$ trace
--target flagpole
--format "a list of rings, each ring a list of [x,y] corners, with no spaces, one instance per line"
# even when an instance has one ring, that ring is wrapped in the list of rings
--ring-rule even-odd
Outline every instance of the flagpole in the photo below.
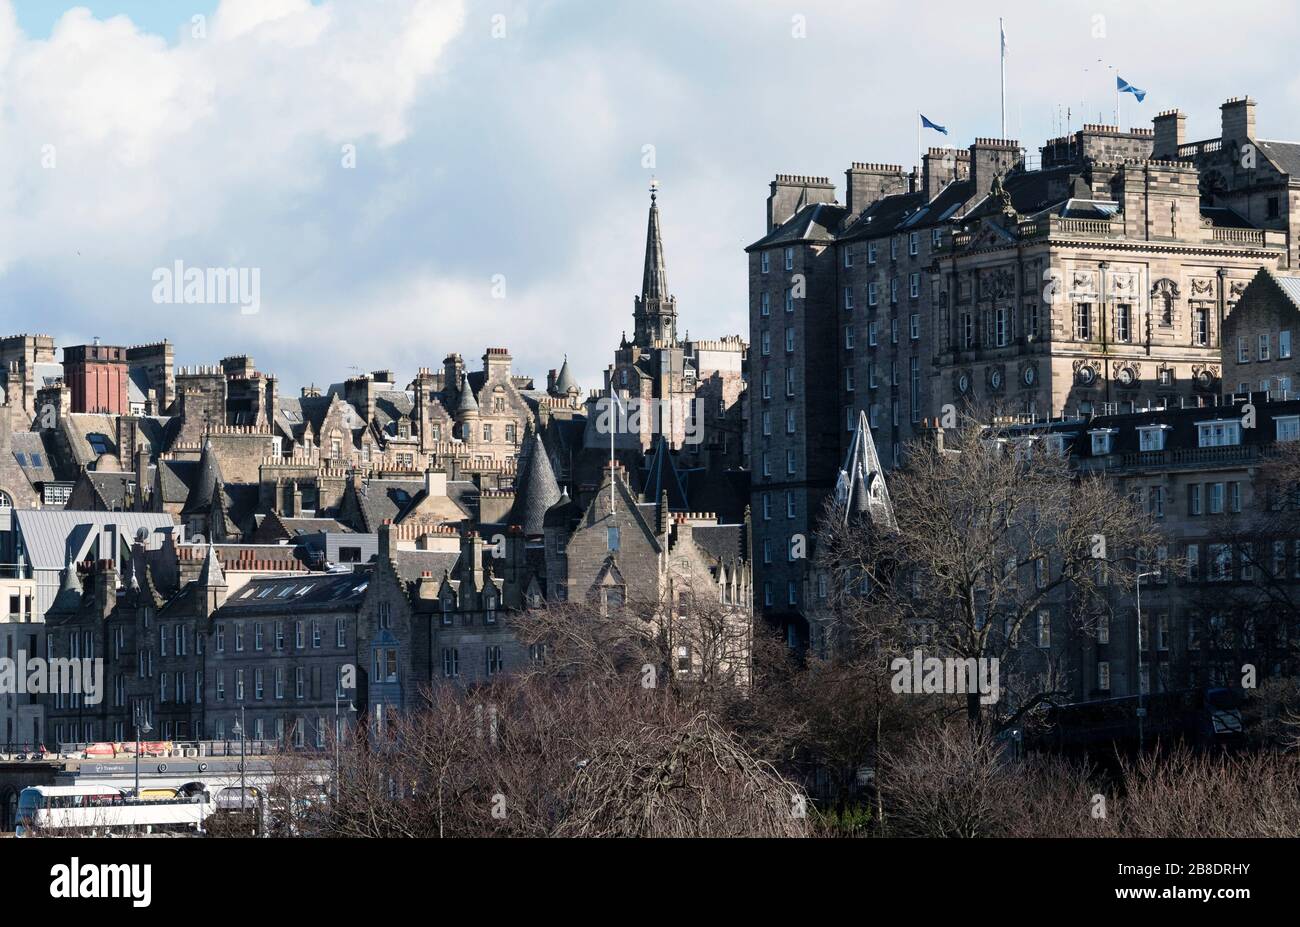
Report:
[[[917,188],[921,189],[921,171],[923,162],[922,157],[921,120],[921,114],[917,110],[915,123],[916,127],[917,146],[918,158],[916,164],[916,170]]]
[[[1005,63],[1005,36],[1003,22],[1003,18],[999,16],[1000,50],[1000,72],[1001,104],[1001,137],[1004,141],[1007,137],[1006,128],[1006,85],[1005,80],[1006,76]]]

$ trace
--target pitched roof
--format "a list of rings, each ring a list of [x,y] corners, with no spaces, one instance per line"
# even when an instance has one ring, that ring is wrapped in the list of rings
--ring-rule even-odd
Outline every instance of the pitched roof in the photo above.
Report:
[[[205,443],[198,465],[198,472],[187,496],[181,514],[199,512],[206,513],[210,511],[223,482],[219,463],[210,441]]]
[[[562,395],[571,390],[581,389],[570,370],[566,355],[556,380],[554,390],[557,395]]]
[[[788,220],[770,231],[767,235],[750,245],[746,250],[751,250],[787,242],[792,243],[800,241],[832,241],[835,237],[835,231],[843,221],[847,213],[846,207],[833,203],[817,203],[807,205],[800,209]]]
[[[1300,178],[1300,143],[1259,140],[1254,140],[1255,144],[1278,169],[1294,178]]]
[[[870,425],[865,412],[860,410],[854,436],[836,483],[836,502],[842,508],[844,520],[859,516],[880,525],[891,527],[896,525],[883,470],[876,451]]]
[[[539,433],[530,427],[525,445],[525,458],[522,462],[523,473],[516,491],[516,499],[509,519],[509,523],[521,525],[526,536],[543,535],[547,511],[561,499],[561,493],[547,452]]]
[[[219,587],[227,585],[224,572],[210,539],[197,582],[199,587]]]
[[[673,511],[685,511],[689,510],[685,485],[677,470],[671,453],[663,436],[659,434],[646,466],[647,471],[644,482],[643,495],[647,502],[658,502],[663,493],[667,492],[669,509]]]
[[[472,390],[467,375],[462,374],[462,377],[456,405],[454,411],[458,413],[463,412],[477,412],[479,407]]]

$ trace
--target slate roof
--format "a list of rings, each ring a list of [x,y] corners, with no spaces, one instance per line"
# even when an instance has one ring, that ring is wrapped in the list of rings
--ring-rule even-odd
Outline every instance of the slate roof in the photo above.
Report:
[[[206,513],[210,511],[223,483],[220,466],[209,441],[205,445],[198,463],[198,471],[182,509],[182,515],[197,512]]]
[[[419,551],[397,550],[391,553],[391,558],[394,562],[397,574],[401,580],[408,583],[418,581],[424,571],[429,571],[434,579],[441,580],[446,572],[454,573],[460,558],[460,552]]]
[[[52,459],[46,447],[44,436],[41,432],[13,432],[10,437],[11,450],[16,461],[31,483],[55,481],[56,477],[52,465]]]
[[[526,536],[535,536],[543,534],[546,512],[561,499],[561,493],[547,452],[539,434],[530,427],[521,462],[521,478],[516,490],[516,498],[508,523],[520,525]]]
[[[741,546],[743,526],[738,524],[710,526],[696,526],[692,528],[692,537],[696,544],[717,560],[724,563],[731,563],[741,558]]]
[[[1294,178],[1300,178],[1300,143],[1261,140],[1255,139],[1254,143],[1278,169]]]
[[[227,616],[232,614],[266,612],[276,614],[290,612],[331,611],[357,608],[363,600],[370,581],[369,570],[342,573],[315,573],[281,577],[254,578],[228,599],[215,614],[219,616]]]
[[[842,223],[847,213],[847,208],[836,203],[818,203],[804,206],[789,219],[749,246],[746,251],[779,244],[806,241],[832,241],[835,237],[835,231]]]
[[[199,473],[199,462],[191,460],[162,460],[157,463],[163,503],[184,503],[188,497]]]
[[[479,407],[474,395],[474,392],[470,385],[468,375],[462,375],[462,378],[454,412],[477,412]]]
[[[563,362],[555,383],[555,392],[560,395],[567,393],[570,389],[579,389],[578,383],[570,370],[569,364],[566,356]]]
[[[669,511],[689,511],[685,484],[677,470],[670,450],[662,435],[659,435],[647,462],[642,494],[648,502],[658,503],[663,493],[667,491]]]

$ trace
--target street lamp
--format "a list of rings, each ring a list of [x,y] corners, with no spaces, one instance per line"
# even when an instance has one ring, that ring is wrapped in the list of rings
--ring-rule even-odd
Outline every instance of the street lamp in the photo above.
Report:
[[[1160,577],[1160,570],[1139,572],[1136,579],[1137,644],[1138,682],[1138,707],[1137,711],[1139,742],[1139,754],[1144,750],[1144,725],[1145,709],[1143,703],[1143,675],[1142,671],[1143,657],[1142,622],[1140,592],[1142,579],[1148,577]]]
[[[334,797],[336,805],[339,798],[340,757],[339,752],[340,728],[340,705],[343,694],[336,688],[335,703],[335,724],[334,747]],[[356,709],[354,702],[349,700],[349,711],[355,715]]]
[[[134,775],[134,795],[137,800],[140,796],[140,777],[139,766],[141,746],[141,734],[148,734],[154,729],[143,716],[142,706],[140,702],[136,702],[134,715],[136,738],[135,764]]]
[[[246,729],[244,724],[245,716],[245,706],[240,706],[240,720],[235,723],[232,732],[240,738],[241,748],[241,760],[239,765],[240,775],[240,803],[241,815],[245,811],[246,797],[245,769],[246,765],[246,741],[245,737]]]

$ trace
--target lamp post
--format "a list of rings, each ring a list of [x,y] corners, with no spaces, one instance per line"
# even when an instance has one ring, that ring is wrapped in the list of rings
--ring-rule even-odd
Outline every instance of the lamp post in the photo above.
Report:
[[[241,760],[239,765],[240,775],[240,803],[241,815],[244,811],[246,803],[246,781],[245,777],[246,759],[246,730],[244,725],[245,715],[245,706],[240,706],[240,721],[236,722],[232,731],[240,738],[241,746]]]
[[[140,795],[140,770],[139,766],[141,746],[141,733],[146,734],[152,732],[153,728],[143,717],[141,703],[136,702],[134,715],[136,736],[136,743],[134,777],[134,797],[138,799]]]
[[[1144,751],[1144,728],[1145,708],[1143,704],[1143,648],[1141,607],[1140,592],[1142,579],[1148,577],[1160,577],[1160,571],[1138,572],[1136,579],[1137,644],[1138,680],[1138,707],[1137,711],[1139,743],[1139,752]]]
[[[340,757],[339,752],[340,728],[340,705],[343,694],[336,688],[335,703],[334,765],[334,797],[336,805],[339,798]],[[349,701],[349,711],[354,714],[356,713],[355,703]]]

